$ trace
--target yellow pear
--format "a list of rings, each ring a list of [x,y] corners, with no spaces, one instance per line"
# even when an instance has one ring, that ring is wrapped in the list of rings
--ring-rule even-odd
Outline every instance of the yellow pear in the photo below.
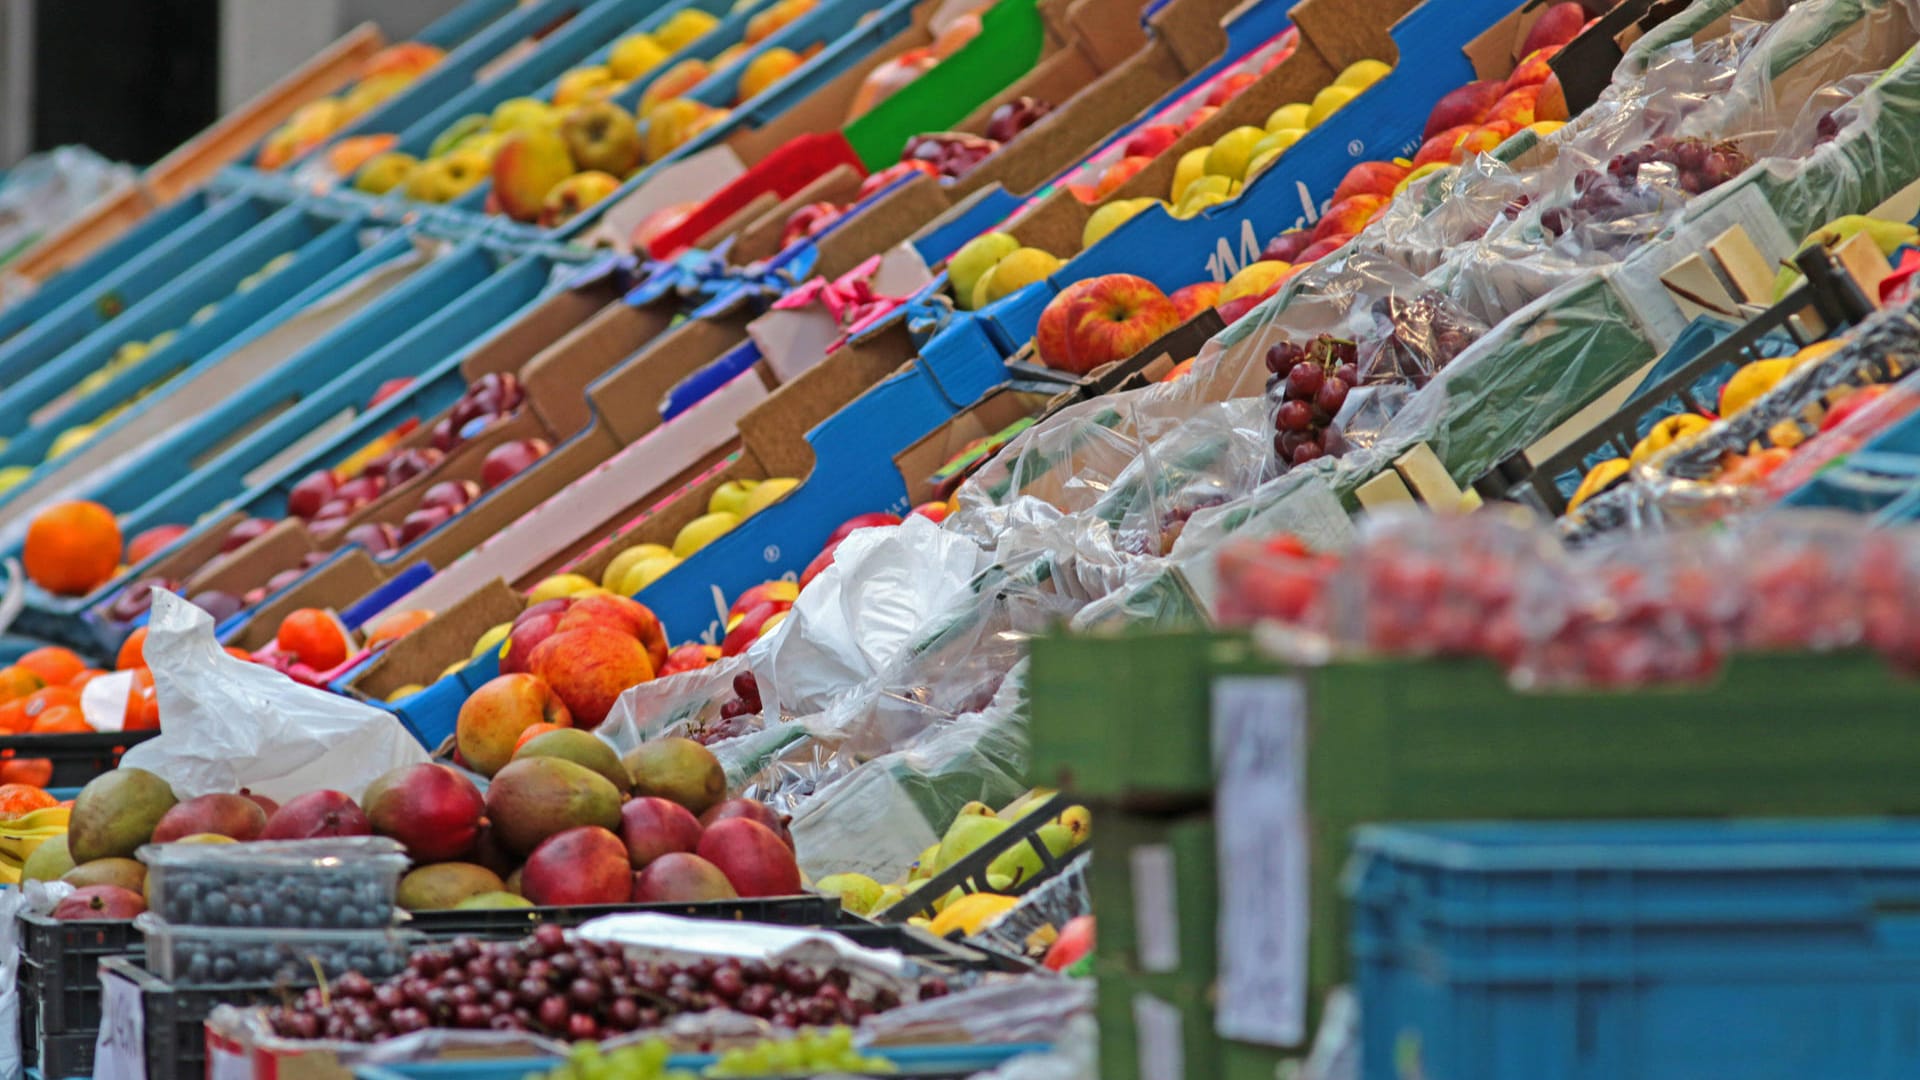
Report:
[[[1347,66],[1336,78],[1333,85],[1352,89],[1357,91],[1363,90],[1379,81],[1392,71],[1392,66],[1376,59],[1364,59]]]
[[[1294,102],[1281,106],[1270,114],[1264,126],[1270,132],[1288,128],[1308,128],[1311,106],[1305,103]]]
[[[1020,247],[995,264],[982,283],[984,287],[981,293],[989,305],[1025,287],[1043,279],[1061,266],[1063,261],[1050,253],[1034,247]]]
[[[567,573],[546,577],[536,584],[528,594],[529,603],[537,603],[567,597],[598,588],[596,583],[583,575]]]
[[[977,283],[995,265],[1020,247],[1018,240],[1008,233],[994,231],[974,238],[960,248],[949,261],[948,272],[954,295],[963,308],[969,306]]]
[[[1212,147],[1200,147],[1185,152],[1176,164],[1173,180],[1170,187],[1169,198],[1177,203],[1184,196],[1186,187],[1206,173],[1205,163]]]
[[[1343,86],[1336,83],[1324,88],[1316,94],[1309,113],[1309,126],[1316,125],[1359,95],[1360,90],[1350,86]]]
[[[1124,222],[1159,201],[1151,198],[1137,198],[1125,200],[1118,200],[1107,203],[1094,210],[1083,229],[1082,248],[1090,248]]]
[[[682,559],[670,553],[641,560],[627,570],[617,591],[628,596],[636,595],[678,565]]]
[[[1204,170],[1207,175],[1223,176],[1236,180],[1244,178],[1253,153],[1253,148],[1268,134],[1264,129],[1248,125],[1233,129],[1220,137],[1209,150],[1204,163]]]
[[[708,506],[709,512],[728,512],[744,517],[743,507],[754,488],[758,486],[759,481],[751,479],[741,479],[724,482],[710,497]]]
[[[647,560],[671,555],[670,549],[662,545],[649,543],[632,546],[616,554],[601,574],[601,585],[611,591],[621,592],[627,574],[635,566]]]

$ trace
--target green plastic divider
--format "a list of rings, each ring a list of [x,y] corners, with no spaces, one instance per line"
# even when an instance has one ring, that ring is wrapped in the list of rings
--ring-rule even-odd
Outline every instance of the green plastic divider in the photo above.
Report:
[[[954,53],[844,128],[846,137],[868,170],[877,171],[897,162],[910,136],[949,128],[1034,67],[1045,44],[1045,30],[1035,0],[1001,0],[981,16],[982,32]]]

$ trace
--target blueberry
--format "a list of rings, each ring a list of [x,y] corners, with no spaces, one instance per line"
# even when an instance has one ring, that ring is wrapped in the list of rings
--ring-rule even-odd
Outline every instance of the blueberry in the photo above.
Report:
[[[214,960],[212,966],[212,973],[215,981],[226,982],[233,981],[238,970],[237,966],[232,958],[222,955]]]
[[[217,924],[226,918],[229,908],[229,902],[226,896],[222,894],[216,893],[207,897],[204,906],[204,912],[210,924]]]
[[[189,982],[203,982],[210,971],[211,965],[208,958],[204,953],[196,951],[189,956],[186,966],[186,977]]]
[[[252,927],[264,927],[268,925],[265,906],[258,902],[253,902],[248,909]]]

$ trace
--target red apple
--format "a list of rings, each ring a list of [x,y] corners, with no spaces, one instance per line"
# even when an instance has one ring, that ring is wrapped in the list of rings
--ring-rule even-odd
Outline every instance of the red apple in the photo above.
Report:
[[[759,584],[743,591],[729,608],[729,627],[734,620],[761,603],[790,606],[798,596],[799,588],[796,582],[772,581]]]
[[[670,232],[682,224],[702,204],[698,201],[674,204],[655,210],[642,219],[633,229],[629,238],[630,249],[644,254],[656,239]]]
[[[310,520],[317,516],[319,509],[335,497],[339,482],[330,470],[322,469],[313,471],[296,483],[290,491],[286,499],[288,512],[297,517]]]
[[[666,663],[662,666],[658,674],[662,678],[686,671],[697,670],[711,665],[718,656],[716,648],[711,654],[708,650],[713,647],[700,644],[686,644],[669,651]]]
[[[378,555],[397,549],[402,543],[400,530],[389,522],[362,522],[347,530],[344,539],[346,543],[357,544],[372,554]]]
[[[743,651],[758,638],[771,620],[785,612],[788,608],[769,602],[762,602],[745,612],[727,633],[721,644],[722,656],[733,656]]]
[[[1504,80],[1476,80],[1449,92],[1440,99],[1430,113],[1422,134],[1423,139],[1430,140],[1448,129],[1479,124],[1487,111],[1504,92]]]
[[[1163,152],[1180,138],[1182,132],[1180,128],[1172,124],[1154,123],[1141,126],[1122,145],[1122,156],[1153,158]]]
[[[1168,297],[1176,308],[1183,323],[1217,304],[1224,286],[1220,283],[1208,281],[1191,284],[1177,290]]]
[[[1041,316],[1036,337],[1037,352],[1044,365],[1082,376],[1105,364],[1131,356],[1182,322],[1178,309],[1152,282],[1132,274],[1110,274],[1074,283],[1049,302]]]
[[[137,565],[164,549],[188,531],[185,525],[168,524],[151,527],[134,536],[128,543],[124,560],[130,565]]]
[[[1544,48],[1565,45],[1573,41],[1581,32],[1587,21],[1585,10],[1579,0],[1566,0],[1548,7],[1531,26],[1520,51],[1522,57]]]
[[[1208,105],[1194,110],[1184,121],[1184,131],[1192,131],[1205,123],[1219,111],[1217,107]]]
[[[1391,199],[1397,186],[1411,171],[1411,165],[1402,165],[1394,161],[1368,161],[1357,164],[1349,171],[1336,188],[1329,201],[1336,204],[1354,195],[1375,195]]]
[[[422,496],[419,504],[421,508],[442,507],[456,514],[481,494],[480,486],[472,480],[452,480],[439,482],[429,487]]]
[[[406,514],[399,526],[399,544],[404,547],[425,536],[455,516],[455,512],[445,506],[423,506]]]
[[[384,493],[389,484],[384,471],[379,474],[364,472],[359,476],[341,483],[334,493],[332,502],[345,502],[356,508],[374,500]]]
[[[853,532],[863,528],[899,525],[902,519],[897,515],[885,512],[874,512],[857,515],[843,522],[829,537],[827,543],[831,545],[835,545]]]
[[[919,516],[937,523],[943,522],[951,513],[949,504],[943,501],[932,501],[917,505],[910,512],[909,516]]]
[[[237,523],[231,527],[221,545],[221,553],[229,553],[234,551],[269,531],[275,523],[264,519],[248,518]]]
[[[507,442],[495,447],[486,454],[481,466],[481,485],[484,490],[489,490],[503,483],[547,454],[552,448],[550,443],[540,438],[529,438]]]
[[[816,235],[837,220],[843,213],[841,207],[831,202],[822,201],[804,205],[794,211],[783,226],[779,247],[784,249],[798,240]]]
[[[500,668],[503,673],[517,673],[531,670],[529,664],[533,651],[555,632],[563,616],[561,612],[549,611],[534,615],[523,615],[521,619],[516,621],[510,633],[507,652],[501,659]]]
[[[1239,93],[1256,80],[1256,74],[1245,72],[1236,72],[1218,81],[1204,100],[1204,105],[1218,108],[1225,105]]]
[[[798,582],[803,590],[817,576],[833,563],[838,544],[836,542],[827,546],[807,565]]]
[[[1093,915],[1081,915],[1071,919],[1061,928],[1058,936],[1045,955],[1043,965],[1049,970],[1057,972],[1065,970],[1092,950],[1095,944],[1095,920]]]
[[[1149,157],[1129,156],[1121,159],[1106,169],[1095,186],[1095,196],[1097,200],[1103,200],[1118,190],[1129,180],[1152,163],[1153,159]]]

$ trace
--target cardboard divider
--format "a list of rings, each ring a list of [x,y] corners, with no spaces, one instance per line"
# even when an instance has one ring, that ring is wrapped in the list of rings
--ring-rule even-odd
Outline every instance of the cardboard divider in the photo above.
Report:
[[[782,250],[781,239],[788,221],[799,208],[818,202],[828,202],[843,205],[853,201],[864,178],[855,166],[841,163],[815,179],[787,198],[766,209],[735,233],[735,242],[727,256],[733,265],[747,265],[771,258]],[[702,246],[709,246],[703,237]]]
[[[358,599],[380,587],[392,576],[393,570],[378,563],[364,550],[356,547],[343,551],[305,576],[298,588],[286,590],[265,600],[244,623],[223,636],[223,643],[255,652],[273,642],[282,621],[294,611],[307,608],[341,611]]]
[[[709,163],[731,173],[727,182],[682,224],[662,235],[650,248],[660,258],[694,242],[763,193],[786,199],[838,165],[870,170],[879,164],[873,146],[892,147],[882,156],[891,164],[906,137],[899,130],[937,130],[958,118],[957,110],[976,101],[982,90],[1002,86],[1041,55],[1046,39],[1034,0],[1001,0],[983,15],[980,35],[856,120],[847,120],[868,75],[881,65],[911,50],[929,48],[953,12],[942,0],[928,0],[915,6],[910,25],[761,127],[742,127],[720,143],[689,156],[687,168]],[[633,198],[644,196],[649,186],[643,185]]]
[[[375,25],[363,22],[231,113],[147,169],[133,187],[104,198],[74,220],[43,237],[7,265],[7,271],[40,282],[66,268],[78,265],[155,209],[179,199],[212,178],[222,168],[234,162],[305,103],[345,86],[368,58],[387,44]]]
[[[991,437],[1023,419],[1038,418],[1048,409],[1054,397],[1044,392],[1006,387],[991,393],[894,456],[894,461],[908,492],[908,501],[915,506],[943,497],[934,479],[937,471],[965,452],[972,444]]]
[[[288,519],[277,523],[259,536],[184,579],[183,594],[190,596],[207,591],[219,591],[240,599],[252,588],[264,585],[267,578],[281,570],[297,566],[305,556],[323,550],[298,520]],[[262,567],[271,567],[262,574]]]
[[[426,687],[441,677],[451,663],[470,657],[475,643],[488,629],[516,618],[527,607],[526,597],[497,578],[446,609],[436,613],[430,621],[387,647],[352,678],[351,686],[358,697],[378,701],[392,700],[395,691],[408,686]]]

